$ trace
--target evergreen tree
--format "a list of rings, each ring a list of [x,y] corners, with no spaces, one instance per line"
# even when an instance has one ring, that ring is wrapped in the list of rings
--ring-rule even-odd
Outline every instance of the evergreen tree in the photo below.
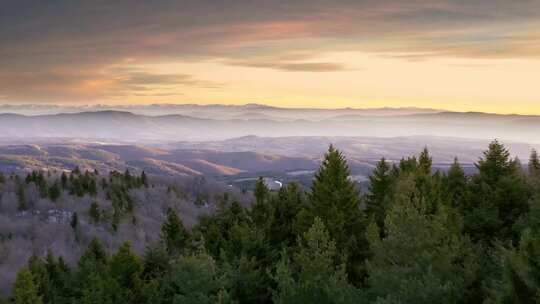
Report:
[[[251,214],[253,219],[258,226],[262,226],[268,222],[270,216],[272,211],[271,209],[271,205],[266,201],[269,196],[269,190],[266,185],[263,178],[260,176],[255,185],[254,194],[255,198],[255,202],[253,206]]]
[[[75,166],[75,167],[72,171],[71,173],[74,175],[80,175],[81,173],[81,171],[79,167],[77,166]]]
[[[18,205],[17,208],[20,211],[24,211],[28,209],[28,204],[24,187],[22,184],[19,184],[17,190]]]
[[[33,281],[37,289],[38,294],[46,304],[51,298],[52,288],[50,280],[46,266],[43,260],[36,255],[32,255],[28,261],[28,268],[32,275]]]
[[[398,173],[409,173],[416,172],[418,168],[418,161],[415,155],[411,157],[401,159],[398,167],[397,168]]]
[[[464,171],[459,163],[457,158],[455,158],[453,163],[447,173],[444,179],[444,188],[445,194],[448,199],[451,206],[455,207],[459,207],[463,200],[466,192],[467,186],[467,181],[466,176]]]
[[[468,241],[461,236],[458,227],[445,208],[440,208],[436,214],[431,214],[427,205],[418,196],[414,195],[415,189],[413,177],[399,181],[398,188],[400,192],[389,211],[385,221],[386,236],[381,238],[375,225],[371,225],[368,233],[371,251],[371,257],[367,263],[369,291],[373,300],[382,303],[458,303],[464,301],[467,288],[474,280],[477,267],[472,249]]]
[[[134,303],[137,296],[137,288],[141,285],[140,276],[143,270],[141,262],[137,256],[131,252],[130,243],[124,243],[119,249],[117,253],[110,258],[109,267],[110,278],[115,281],[117,288],[117,292],[114,298],[119,298],[124,303]]]
[[[169,208],[167,212],[167,217],[161,228],[161,239],[168,253],[173,255],[180,254],[186,247],[188,243],[189,237],[189,232],[185,229],[181,220],[174,209]]]
[[[162,246],[158,245],[156,246],[151,246],[147,248],[144,254],[143,261],[143,271],[142,275],[143,279],[149,280],[154,279],[161,278],[165,274],[168,269],[169,265],[169,257],[167,252]]]
[[[171,264],[171,270],[165,278],[163,284],[161,293],[163,303],[208,304],[212,303],[217,303],[220,296],[223,297],[223,290],[226,284],[219,275],[217,267],[214,260],[208,255],[204,253],[200,253],[193,255],[181,256]]]
[[[49,284],[48,293],[43,293],[44,298],[43,299],[45,303],[66,304],[71,303],[71,297],[72,293],[70,289],[71,287],[71,274],[69,268],[61,257],[56,259],[50,250],[49,250],[46,257],[44,265],[47,275],[47,283]]]
[[[77,230],[78,224],[78,216],[77,212],[74,212],[72,215],[70,225],[71,226],[73,230]]]
[[[507,148],[496,140],[495,140],[489,144],[488,150],[483,153],[483,156],[476,165],[483,182],[489,185],[494,185],[500,178],[508,175],[514,173],[514,167],[512,164],[510,157],[510,153]]]
[[[275,278],[277,289],[274,295],[274,303],[284,304],[289,303],[358,303],[361,299],[359,291],[348,283],[344,264],[340,264],[341,258],[336,250],[336,245],[330,238],[321,220],[316,218],[313,225],[298,242],[298,249],[292,260],[288,258],[286,253],[283,253],[283,257],[277,268]]]
[[[68,179],[67,175],[65,171],[63,171],[61,175],[61,183],[62,189],[66,189],[68,184]]]
[[[373,218],[381,230],[384,231],[384,220],[386,215],[386,211],[389,207],[391,200],[391,191],[393,180],[391,173],[391,168],[383,157],[377,164],[369,178],[370,183],[369,186],[369,192],[367,196],[367,202],[366,212],[368,216]]]
[[[492,290],[492,297],[495,303],[540,303],[540,235],[528,228],[523,234],[521,239],[519,248],[513,249],[505,249],[501,248],[504,268],[502,280],[494,285]]]
[[[418,160],[418,170],[423,174],[427,175],[431,174],[432,166],[432,158],[429,153],[429,152],[426,146],[420,154]]]
[[[146,171],[142,171],[140,178],[141,182],[142,185],[146,187],[148,187],[148,181],[147,176],[145,172]]]
[[[91,203],[89,210],[89,215],[93,222],[96,224],[100,222],[101,214],[101,212],[98,204],[97,201],[95,201]]]
[[[49,192],[49,198],[53,201],[55,201],[60,197],[61,193],[61,189],[60,185],[57,180],[56,182],[53,183],[49,189],[48,194]]]
[[[529,178],[533,187],[535,191],[540,193],[540,160],[537,151],[533,148],[529,161],[528,168],[528,172]]]
[[[268,194],[269,190],[267,187],[263,177],[259,177],[259,178],[256,183],[254,193],[256,199],[256,203],[258,204],[262,204],[266,198]]]
[[[497,141],[493,141],[489,146],[488,150],[484,152],[484,157],[480,159],[477,165],[479,172],[472,180],[469,189],[469,193],[463,209],[466,232],[470,234],[473,240],[491,244],[496,239],[503,241],[513,241],[517,243],[519,239],[518,232],[515,225],[529,209],[530,190],[521,173],[510,158],[510,154],[506,148]]]
[[[269,201],[272,210],[271,214],[267,219],[267,223],[265,224],[266,234],[271,247],[278,251],[283,247],[289,247],[294,245],[300,230],[301,224],[298,223],[298,215],[301,209],[305,207],[306,203],[304,196],[296,183],[291,183],[280,189],[277,196],[275,196]]]
[[[124,302],[115,301],[113,294],[111,292],[111,288],[112,282],[98,273],[91,273],[84,283],[80,303],[85,304],[105,304],[126,303]]]
[[[32,274],[28,268],[24,268],[19,271],[14,285],[13,294],[14,304],[42,304],[43,302],[41,297],[38,293],[38,289],[34,282]]]
[[[79,274],[80,279],[84,281],[88,278],[91,273],[97,273],[99,274],[104,273],[109,259],[106,251],[101,242],[95,237],[89,244],[86,250],[79,260],[78,266],[79,266]]]
[[[341,152],[330,146],[327,152],[319,170],[316,174],[311,188],[310,199],[312,205],[311,210],[312,218],[319,217],[327,228],[331,238],[335,240],[338,247],[344,250],[348,253],[350,260],[347,264],[348,273],[358,285],[362,281],[364,276],[363,263],[367,249],[367,245],[365,239],[365,215],[361,210],[359,204],[359,195],[355,183],[349,178],[350,172],[345,159]]]

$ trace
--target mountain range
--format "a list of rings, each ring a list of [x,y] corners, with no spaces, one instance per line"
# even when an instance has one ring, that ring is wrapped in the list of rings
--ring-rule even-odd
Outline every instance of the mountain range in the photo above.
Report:
[[[134,143],[151,142],[200,141],[220,140],[252,135],[263,137],[306,136],[359,136],[382,137],[417,136],[434,136],[485,139],[498,138],[502,140],[535,143],[540,143],[540,116],[524,115],[506,115],[472,112],[439,112],[429,109],[373,109],[369,110],[351,109],[326,110],[322,109],[293,109],[277,108],[257,105],[245,106],[173,106],[184,110],[183,114],[153,115],[114,110],[94,111],[37,115],[27,115],[8,113],[0,114],[1,142],[26,140],[30,142],[40,139],[77,138],[87,141],[100,141]],[[193,109],[199,109],[196,116]]]

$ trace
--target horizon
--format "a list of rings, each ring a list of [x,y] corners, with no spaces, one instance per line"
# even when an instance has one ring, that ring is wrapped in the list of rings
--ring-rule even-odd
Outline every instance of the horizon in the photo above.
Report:
[[[293,3],[274,1],[258,4],[245,0],[226,3],[199,1],[133,3],[126,1],[91,3],[21,1],[7,1],[0,15],[4,31],[0,31],[0,103],[19,104],[146,104],[151,103],[244,104],[247,99],[272,106],[292,108],[352,108],[409,107],[443,109],[450,111],[540,115],[540,106],[535,79],[540,68],[540,32],[533,30],[539,26],[540,6],[537,2],[477,1],[457,3],[448,0],[401,2],[298,1]]]
[[[134,104],[105,104],[101,103],[93,104],[51,104],[29,103],[14,104],[6,103],[0,103],[0,109],[3,107],[40,107],[44,108],[48,107],[55,108],[75,108],[83,110],[79,113],[83,113],[85,109],[112,108],[112,109],[98,110],[94,112],[107,111],[115,111],[122,112],[113,108],[127,109],[123,111],[131,113],[128,108],[135,107],[176,107],[188,106],[207,107],[219,106],[235,108],[236,107],[257,106],[277,109],[292,110],[325,110],[329,111],[350,110],[354,111],[357,110],[409,110],[428,110],[437,113],[489,114],[491,115],[514,116],[540,116],[540,113],[536,114],[532,114],[513,112],[478,111],[454,110],[443,108],[435,108],[411,106],[406,105],[402,106],[358,107],[308,107],[294,106],[282,105],[284,106],[250,102],[248,103],[231,104],[225,103],[211,103],[207,104],[187,103],[156,103]],[[0,114],[20,114],[11,112],[0,112]],[[59,112],[56,114],[62,114],[65,112]]]

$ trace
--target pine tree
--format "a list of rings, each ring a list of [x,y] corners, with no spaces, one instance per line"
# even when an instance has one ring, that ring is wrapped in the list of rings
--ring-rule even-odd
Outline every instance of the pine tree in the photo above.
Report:
[[[83,255],[81,257],[79,261],[79,268],[84,268],[85,264],[89,265],[95,269],[100,268],[108,263],[108,256],[106,251],[101,242],[96,238],[92,239]]]
[[[53,183],[49,189],[48,194],[49,194],[49,198],[53,201],[55,201],[60,197],[61,193],[61,189],[60,185],[57,180],[56,182]]]
[[[536,192],[540,192],[540,159],[536,150],[534,148],[531,152],[531,154],[528,165],[528,172],[529,178],[533,187]]]
[[[504,242],[508,241],[519,242],[519,232],[515,226],[523,215],[527,213],[529,208],[530,190],[521,173],[510,158],[510,153],[504,146],[495,140],[489,146],[488,150],[484,152],[484,157],[480,159],[477,165],[479,173],[472,178],[469,189],[469,193],[462,211],[464,215],[466,232],[470,234],[473,240],[491,244],[496,239]]]
[[[347,263],[348,274],[358,285],[364,278],[363,262],[365,258],[367,244],[365,240],[365,226],[366,224],[365,215],[361,210],[359,204],[359,194],[355,184],[349,177],[350,173],[348,166],[344,157],[341,152],[330,146],[327,152],[319,170],[316,174],[311,189],[310,197],[312,218],[319,217],[327,228],[331,238],[335,240],[338,248],[347,252],[349,256],[349,263]]]
[[[18,210],[20,211],[24,211],[28,209],[28,203],[26,197],[25,189],[23,184],[19,184],[17,190],[18,206]]]
[[[479,171],[480,176],[484,182],[492,186],[499,178],[507,175],[513,173],[514,168],[511,161],[510,157],[510,153],[506,147],[502,144],[497,141],[499,140],[495,140],[489,144],[488,150],[483,153],[483,156],[476,165]]]
[[[80,175],[81,173],[81,171],[79,167],[77,165],[72,171],[71,173],[74,175]]]
[[[427,175],[431,174],[432,166],[432,158],[429,153],[429,152],[426,146],[421,153],[418,159],[418,170],[423,174]]]
[[[65,171],[63,171],[61,175],[61,183],[62,189],[66,189],[68,184],[68,178]]]
[[[253,205],[251,215],[256,225],[260,227],[267,225],[270,218],[273,210],[268,198],[270,197],[270,192],[265,183],[263,178],[260,176],[255,185],[254,194],[255,198],[255,202]]]
[[[146,187],[148,187],[148,181],[147,176],[145,172],[146,171],[142,171],[140,178],[141,182],[142,185]]]
[[[110,297],[105,287],[110,283],[107,280],[109,276],[108,271],[108,264],[109,258],[101,242],[95,237],[89,244],[86,250],[78,261],[78,268],[75,274],[76,291],[83,294],[84,303],[101,303],[97,301],[102,299],[105,304]]]
[[[371,257],[367,263],[369,291],[374,300],[384,303],[457,303],[464,300],[465,290],[474,280],[477,267],[474,254],[468,241],[462,237],[458,228],[445,209],[441,208],[434,215],[429,211],[430,207],[419,197],[415,195],[416,189],[413,177],[409,177],[398,182],[398,194],[385,219],[386,234],[382,239],[376,226],[372,223],[368,231],[371,253]]]
[[[269,189],[268,189],[264,180],[263,177],[259,177],[259,178],[256,183],[254,193],[256,199],[256,203],[258,204],[262,204],[268,195]]]
[[[71,226],[73,230],[77,230],[78,224],[78,216],[77,212],[74,212],[72,215],[70,225]]]
[[[43,299],[45,303],[53,303],[64,304],[71,303],[70,297],[71,293],[70,289],[71,285],[71,274],[69,268],[61,257],[56,259],[50,250],[48,250],[44,265],[47,275],[46,282],[48,285],[47,292],[43,294]],[[39,285],[46,285],[42,283]]]
[[[219,275],[216,263],[213,258],[205,253],[198,253],[193,255],[181,256],[171,264],[171,270],[165,278],[162,290],[163,303],[209,304],[217,303],[219,298],[224,301],[223,292],[226,283]]]
[[[13,294],[14,304],[42,304],[43,302],[41,297],[38,293],[38,289],[34,282],[32,274],[28,268],[24,268],[19,271],[14,286]]]
[[[110,304],[119,303],[121,302],[116,302],[110,289],[114,288],[113,283],[108,279],[97,273],[91,273],[86,279],[82,288],[80,303],[85,304]]]
[[[189,237],[189,232],[185,229],[181,220],[174,209],[169,208],[167,212],[167,217],[161,228],[161,239],[168,253],[173,255],[180,254],[186,247],[188,243]]]
[[[315,176],[311,190],[310,199],[313,206],[313,211],[314,217],[319,217],[329,230],[331,237],[335,238],[338,243],[342,244],[353,235],[348,234],[352,231],[352,227],[362,217],[359,206],[359,194],[353,181],[349,179],[350,172],[346,161],[341,152],[330,146],[319,170]]]
[[[143,279],[148,280],[160,278],[165,274],[168,269],[169,265],[169,257],[167,252],[162,246],[158,245],[156,246],[151,246],[147,247],[143,257],[143,271],[142,275]]]
[[[101,216],[101,212],[98,204],[97,201],[95,201],[91,203],[89,210],[89,215],[92,220],[95,224],[99,223]]]
[[[377,164],[369,178],[370,182],[369,189],[369,193],[367,196],[367,202],[366,212],[368,216],[373,218],[381,230],[384,231],[384,221],[386,214],[386,210],[388,209],[391,199],[391,191],[393,179],[391,175],[391,168],[383,157]]]
[[[277,267],[274,279],[277,285],[277,289],[274,294],[274,303],[284,304],[289,303],[357,303],[361,299],[359,291],[348,283],[344,264],[340,263],[341,258],[337,252],[335,243],[330,238],[321,220],[316,218],[312,227],[299,239],[297,252],[291,260],[284,251],[282,259]]]
[[[467,187],[467,181],[466,176],[464,171],[459,163],[457,158],[455,158],[453,163],[447,173],[444,179],[444,190],[447,197],[451,206],[456,207],[461,207],[462,201],[465,195]]]
[[[129,243],[124,243],[119,249],[116,254],[112,256],[109,262],[109,268],[110,278],[114,280],[118,287],[118,294],[115,296],[125,303],[133,303],[136,297],[137,289],[140,283],[140,276],[142,272],[142,264],[138,257],[131,252],[131,248]]]

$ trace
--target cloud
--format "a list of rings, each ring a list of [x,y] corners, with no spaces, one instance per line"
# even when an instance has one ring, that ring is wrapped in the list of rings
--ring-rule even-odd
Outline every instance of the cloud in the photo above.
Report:
[[[76,4],[66,0],[53,2],[8,0],[0,14],[0,64],[11,69],[33,69],[40,66],[114,64],[127,58],[138,60],[188,60],[194,58],[222,57],[235,59],[251,52],[273,51],[281,46],[292,51],[305,50],[336,48],[348,47],[362,51],[385,52],[390,48],[413,53],[429,51],[432,55],[445,54],[460,56],[493,54],[493,42],[488,38],[495,38],[498,45],[503,46],[497,54],[508,57],[538,56],[537,53],[513,50],[504,46],[524,42],[531,44],[536,50],[540,33],[528,33],[539,24],[540,3],[536,1],[522,1],[518,4],[503,0],[481,0],[461,1],[439,0],[428,1],[416,0],[406,1],[346,0],[327,1],[321,0],[267,1],[232,0],[227,2],[206,0],[194,1],[104,1],[80,2]],[[320,43],[304,43],[306,39]]]
[[[0,94],[5,100],[16,101],[47,102],[68,102],[106,100],[119,97],[132,96],[156,97],[171,96],[179,96],[184,95],[176,90],[180,88],[192,87],[208,89],[220,88],[222,84],[198,79],[191,75],[185,74],[169,74],[157,73],[138,68],[115,67],[101,71],[96,70],[83,72],[67,71],[56,71],[37,73],[0,73]]]
[[[282,62],[276,61],[271,62],[267,61],[247,60],[232,60],[227,62],[228,64],[233,65],[250,67],[261,68],[267,68],[279,70],[283,71],[296,72],[334,72],[348,70],[344,65],[339,63],[323,62],[305,62],[283,61]]]
[[[118,66],[172,62],[185,62],[211,59],[242,66],[273,69],[290,72],[334,72],[348,69],[346,63],[320,62],[300,58],[296,59],[264,60],[270,55],[308,53],[317,55],[337,51],[357,51],[417,60],[435,57],[494,58],[540,58],[540,31],[533,31],[540,27],[540,1],[478,0],[463,1],[443,0],[335,0],[261,1],[241,0],[219,1],[210,0],[156,1],[74,1],[5,0],[0,11],[0,79],[8,83],[0,83],[0,94],[28,99],[53,98],[69,99],[106,98],[113,93],[128,94],[130,89],[135,95],[150,91],[152,87],[177,85],[213,88],[221,86],[182,74],[168,75],[145,72],[120,73],[110,70],[110,66]]]

